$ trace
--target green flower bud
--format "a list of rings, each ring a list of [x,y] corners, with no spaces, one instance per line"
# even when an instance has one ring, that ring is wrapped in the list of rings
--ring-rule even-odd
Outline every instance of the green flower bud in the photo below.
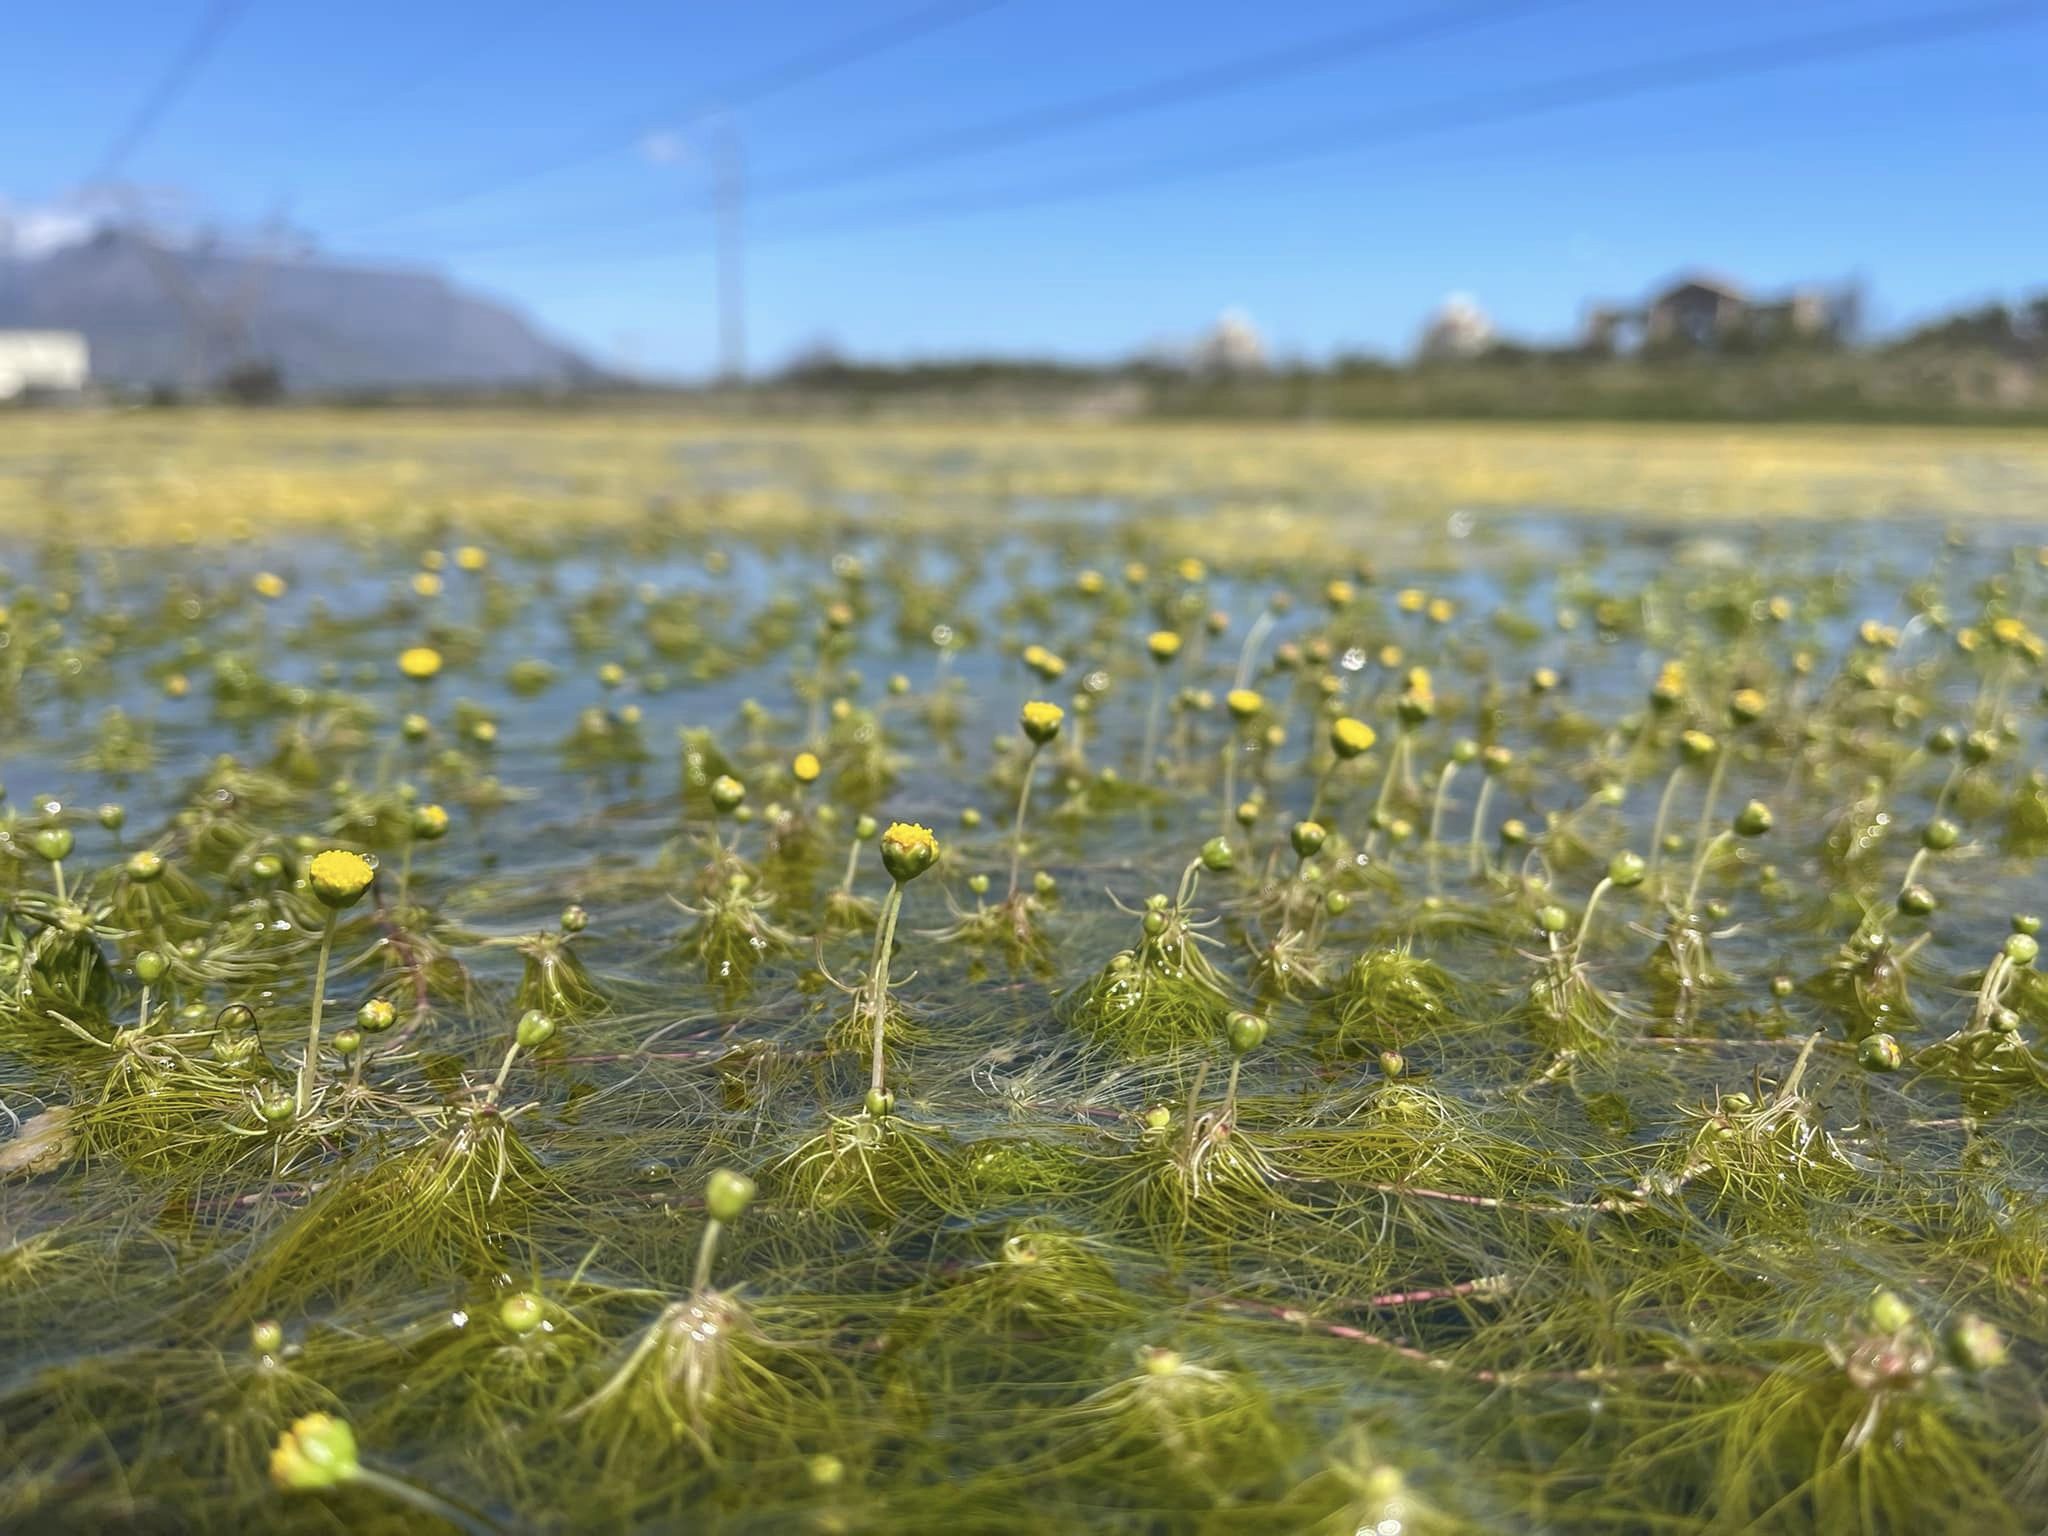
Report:
[[[1938,904],[1934,893],[1924,884],[1915,883],[1902,889],[1895,900],[1900,913],[1912,916],[1924,916],[1933,912]]]
[[[1322,848],[1327,836],[1327,831],[1320,823],[1312,820],[1304,820],[1295,823],[1290,832],[1291,845],[1299,858],[1306,859],[1314,856]]]
[[[1569,925],[1569,915],[1563,907],[1549,903],[1538,910],[1537,922],[1541,931],[1547,934],[1557,934],[1563,932]]]
[[[1262,1017],[1247,1012],[1239,1011],[1231,1014],[1227,1023],[1227,1035],[1231,1052],[1240,1056],[1248,1054],[1264,1042],[1269,1032],[1268,1022]]]
[[[745,785],[730,775],[720,774],[709,786],[708,794],[715,809],[723,813],[731,813],[740,806],[746,795]]]
[[[546,1320],[546,1308],[542,1300],[531,1292],[521,1291],[507,1297],[500,1303],[499,1316],[502,1325],[510,1332],[519,1336],[529,1335]]]
[[[854,830],[856,839],[864,843],[873,838],[879,829],[875,816],[864,813],[857,817]]]
[[[711,1218],[725,1224],[737,1221],[751,1203],[756,1193],[756,1184],[751,1178],[729,1169],[719,1168],[711,1174],[706,1184],[705,1205]]]
[[[2016,932],[2009,935],[2004,942],[2003,951],[2006,958],[2013,966],[2024,969],[2033,965],[2038,956],[2039,948],[2038,940],[2029,934]]]
[[[161,952],[152,949],[139,952],[134,958],[134,968],[137,978],[145,984],[153,984],[164,975],[168,967],[168,961]]]
[[[864,1100],[864,1109],[867,1115],[875,1119],[883,1119],[893,1115],[896,1104],[896,1098],[892,1090],[872,1088],[867,1093]]]
[[[162,856],[154,850],[144,849],[133,853],[126,862],[125,871],[128,878],[139,884],[150,884],[161,878],[165,868],[165,862]]]
[[[1963,1313],[1952,1320],[1945,1332],[1944,1345],[1951,1362],[1961,1369],[1975,1373],[1993,1370],[2005,1364],[2008,1356],[2007,1343],[2002,1333],[1987,1321],[1973,1313]]]
[[[1406,1074],[1406,1064],[1404,1055],[1397,1050],[1387,1049],[1379,1052],[1378,1063],[1384,1076],[1391,1080],[1398,1079]]]
[[[1894,1292],[1887,1288],[1879,1288],[1870,1298],[1864,1307],[1864,1321],[1872,1331],[1881,1334],[1897,1334],[1912,1326],[1916,1320],[1910,1306]]]
[[[391,1028],[396,1021],[397,1013],[394,1005],[385,998],[373,998],[364,1002],[357,1010],[355,1018],[357,1028],[368,1034],[379,1034]]]
[[[560,915],[559,924],[562,931],[566,934],[574,934],[583,932],[588,928],[590,920],[587,910],[579,904],[572,903],[564,908]]]
[[[62,826],[50,826],[37,829],[32,838],[32,843],[39,856],[52,863],[59,862],[70,855],[74,846],[74,836],[70,829]]]
[[[119,832],[125,824],[126,816],[125,809],[118,804],[109,803],[99,806],[97,813],[97,818],[101,827],[110,832]]]
[[[555,1035],[558,1025],[552,1017],[538,1009],[527,1009],[516,1023],[515,1037],[519,1046],[526,1049],[536,1049],[546,1044]]]
[[[1903,1064],[1903,1052],[1897,1040],[1890,1033],[1878,1032],[1865,1037],[1858,1046],[1857,1057],[1859,1064],[1869,1071],[1885,1073],[1896,1071]]]
[[[1219,835],[1210,838],[1202,845],[1200,856],[1203,867],[1211,872],[1229,871],[1234,866],[1234,853],[1226,838]]]
[[[1330,891],[1325,896],[1323,905],[1326,914],[1333,918],[1340,917],[1346,913],[1350,904],[1350,897],[1344,891]]]
[[[1738,835],[1751,838],[1760,836],[1768,832],[1773,824],[1772,812],[1759,800],[1750,800],[1734,818],[1733,827]]]
[[[1641,884],[1646,876],[1646,860],[1632,851],[1624,850],[1611,857],[1607,872],[1607,878],[1617,889],[1629,889]]]
[[[250,1342],[252,1351],[259,1355],[275,1355],[283,1349],[284,1337],[281,1326],[277,1321],[268,1319],[255,1322],[250,1328]]]
[[[1931,851],[1939,852],[1951,850],[1959,840],[1959,829],[1955,823],[1945,818],[1937,818],[1928,824],[1922,835],[1922,846]]]

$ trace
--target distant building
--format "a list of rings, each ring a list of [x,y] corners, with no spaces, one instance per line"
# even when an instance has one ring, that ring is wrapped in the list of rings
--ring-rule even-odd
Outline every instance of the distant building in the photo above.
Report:
[[[1418,355],[1425,361],[1443,361],[1473,358],[1485,352],[1494,342],[1495,332],[1492,322],[1471,297],[1463,294],[1452,294],[1446,298],[1424,327],[1418,343]]]
[[[1681,278],[1639,305],[1597,305],[1587,310],[1584,337],[1588,349],[1613,352],[1639,348],[1712,350],[1734,342],[1837,339],[1848,329],[1854,298],[1807,285],[1769,296],[1751,295],[1731,281],[1697,274]]]
[[[72,331],[0,331],[0,402],[31,393],[75,393],[83,389],[89,377],[89,355],[85,337]]]
[[[1264,371],[1268,361],[1265,341],[1245,311],[1228,308],[1209,331],[1197,339],[1192,350],[1191,362],[1200,372],[1239,373]]]

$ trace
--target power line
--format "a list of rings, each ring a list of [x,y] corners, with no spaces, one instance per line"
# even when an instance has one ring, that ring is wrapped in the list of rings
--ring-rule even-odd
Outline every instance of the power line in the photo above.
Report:
[[[876,24],[794,56],[752,76],[743,77],[711,91],[694,93],[686,102],[589,135],[557,156],[399,209],[359,220],[338,231],[348,234],[452,208],[606,157],[660,125],[658,121],[687,111],[692,120],[712,110],[733,111],[918,40],[1001,6],[1007,0],[939,0],[907,15]]]
[[[755,205],[801,192],[841,187],[879,176],[1068,134],[1125,117],[1182,106],[1379,53],[1388,52],[1574,4],[1581,0],[1519,0],[1515,3],[1478,5],[1447,12],[1438,9],[1296,42],[1247,57],[1197,67],[1152,80],[1054,104],[1026,108],[783,175],[755,181],[748,191]],[[677,223],[677,215],[637,215],[602,225],[580,224],[582,235],[617,228],[640,232]],[[490,252],[558,241],[559,236],[546,235],[483,245]]]
[[[964,199],[952,196],[914,199],[764,232],[756,240],[778,241],[983,213],[1023,209],[1346,154],[1365,147],[1401,143],[1466,128],[1491,126],[1530,117],[1679,89],[1937,43],[2043,20],[2048,13],[2039,3],[2008,3],[1849,27],[1697,52],[1635,65],[1609,67],[1503,92],[1490,92],[1270,138],[1221,156],[1178,157],[1091,178],[1015,186]]]
[[[838,186],[882,175],[1058,136],[1129,116],[1181,106],[1292,76],[1331,68],[1344,61],[1439,39],[1573,4],[1580,0],[1523,0],[1519,3],[1477,6],[1451,12],[1433,11],[1297,42],[1253,56],[1195,68],[1155,80],[1049,106],[1027,109],[763,181],[755,189],[756,202],[818,187]]]
[[[1225,151],[1151,161],[1089,177],[1052,179],[973,194],[946,193],[903,199],[754,232],[753,241],[769,243],[1047,206],[1227,174],[1325,158],[1447,133],[1699,85],[1927,45],[2040,20],[2048,12],[2035,0],[1887,20],[1706,50],[1628,65],[1608,66],[1537,84],[1483,92],[1290,132]],[[560,244],[558,234],[522,241],[491,243],[454,254],[474,255]],[[637,233],[669,221],[658,216],[631,225]],[[629,260],[644,254],[637,245],[614,254]]]
[[[247,0],[214,0],[158,82],[109,145],[92,180],[101,184],[113,180],[182,96],[219,43],[247,8]]]

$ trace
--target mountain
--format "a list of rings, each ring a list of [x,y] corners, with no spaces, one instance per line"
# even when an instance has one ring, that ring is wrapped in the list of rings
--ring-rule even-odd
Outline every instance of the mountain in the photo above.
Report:
[[[170,246],[129,230],[111,229],[30,260],[0,255],[0,329],[57,329],[83,332],[89,344],[94,382],[123,388],[207,388],[235,368],[269,363],[291,392],[322,393],[418,389],[564,388],[598,382],[602,373],[576,352],[541,335],[513,308],[467,293],[432,272],[344,265],[325,260],[256,255],[215,248]]]

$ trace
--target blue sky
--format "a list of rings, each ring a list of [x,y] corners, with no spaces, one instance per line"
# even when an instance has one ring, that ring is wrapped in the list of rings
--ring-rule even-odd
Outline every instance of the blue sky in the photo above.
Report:
[[[1215,0],[959,0],[956,21],[777,90],[759,88],[775,71],[941,7],[933,0],[707,3],[649,0],[361,0],[342,7],[252,0],[121,171],[162,207],[238,229],[280,213],[336,254],[428,264],[524,306],[548,327],[607,358],[680,373],[707,369],[715,351],[710,183],[719,145],[737,144],[757,194],[747,205],[747,330],[757,365],[823,336],[862,356],[1001,351],[1103,358],[1198,329],[1228,305],[1245,309],[1282,352],[1405,348],[1428,310],[1454,290],[1473,294],[1504,329],[1540,337],[1568,332],[1587,296],[1631,296],[1674,269],[1702,266],[1760,285],[1864,276],[1878,322],[1893,325],[1961,301],[2047,286],[2048,3],[1989,30],[1780,70],[1680,83],[1670,61],[1979,6],[1854,0],[1685,6],[1598,0],[1301,0],[1261,7]],[[17,214],[73,200],[206,11],[205,0],[111,0],[93,7],[16,7],[0,59],[0,199]],[[1292,46],[1315,62],[1188,100],[962,155],[940,149],[1024,113],[1064,122],[1072,105],[1199,71],[1235,71]],[[1357,34],[1419,18],[1437,35],[1372,49]],[[1604,99],[1534,112],[1550,91]],[[873,160],[899,152],[916,163],[872,173]]]

